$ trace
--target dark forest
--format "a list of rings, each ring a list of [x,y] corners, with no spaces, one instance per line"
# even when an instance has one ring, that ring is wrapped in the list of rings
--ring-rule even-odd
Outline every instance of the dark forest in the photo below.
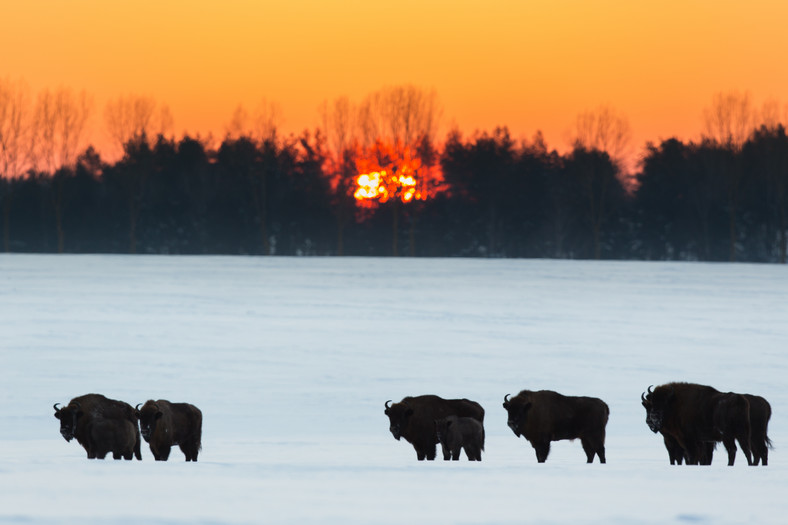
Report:
[[[356,151],[347,148],[339,161],[332,162],[319,132],[281,140],[226,139],[213,150],[195,138],[169,139],[138,136],[126,142],[122,159],[106,164],[92,147],[83,152],[71,168],[60,168],[52,174],[34,170],[13,179],[0,179],[2,249],[7,252],[186,254],[311,255],[538,258],[785,262],[788,170],[788,139],[783,125],[759,128],[740,146],[709,141],[687,143],[674,139],[648,145],[634,176],[623,181],[616,163],[603,151],[578,146],[564,155],[547,149],[540,141],[516,143],[505,128],[464,138],[458,133],[450,133],[440,151],[423,140],[413,155],[419,161],[413,173],[424,187],[418,199],[395,194],[385,201],[356,199],[360,166]],[[386,155],[377,150],[378,161]]]

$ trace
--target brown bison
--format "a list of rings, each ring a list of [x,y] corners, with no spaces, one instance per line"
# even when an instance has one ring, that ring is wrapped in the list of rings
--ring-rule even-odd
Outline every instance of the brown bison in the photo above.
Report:
[[[503,407],[508,411],[508,425],[517,437],[523,436],[534,447],[538,463],[545,462],[549,454],[551,442],[568,439],[572,440],[579,438],[587,457],[587,463],[592,463],[596,454],[601,463],[605,463],[605,430],[609,415],[609,406],[599,398],[565,396],[556,392],[547,390],[535,391],[524,390],[510,399],[508,393],[504,398]]]
[[[733,466],[736,452],[735,441],[738,441],[747,460],[751,464],[750,441],[750,414],[749,403],[745,397],[734,393],[722,393],[709,386],[686,383],[671,383],[654,388],[650,388],[640,397],[647,414],[646,422],[652,431],[669,437],[683,449],[686,463],[706,465],[711,464],[714,446],[716,442],[722,441],[728,453],[728,464]]]
[[[768,425],[771,415],[771,407],[767,400],[761,396],[746,394],[742,394],[748,401],[750,406],[751,448],[753,459],[752,464],[758,466],[759,462],[765,467],[768,463],[768,450],[773,446],[767,434]]]
[[[449,416],[435,421],[437,439],[444,447],[450,451],[452,460],[459,460],[460,454],[460,449],[464,450],[469,461],[482,461],[481,453],[484,449],[485,434],[483,424],[474,418],[466,417]]]
[[[55,417],[60,420],[60,433],[68,443],[73,438],[86,450],[88,459],[103,458],[108,452],[112,452],[115,459],[128,456],[126,443],[128,427],[124,422],[130,422],[134,429],[133,455],[141,461],[140,435],[137,426],[137,420],[134,409],[124,402],[107,398],[100,394],[87,394],[73,398],[66,407],[58,408],[59,403],[54,403]]]
[[[436,455],[436,445],[438,441],[436,430],[435,421],[450,416],[471,417],[483,424],[484,410],[478,403],[465,399],[444,399],[435,395],[423,395],[414,397],[409,396],[404,398],[399,402],[390,405],[391,400],[386,401],[384,413],[389,417],[390,423],[389,429],[396,440],[403,438],[414,446],[418,460],[434,460]],[[442,444],[444,460],[451,460],[451,452],[446,445]]]
[[[141,408],[139,403],[135,412],[139,419],[142,436],[149,445],[156,461],[167,461],[172,446],[178,445],[184,454],[186,461],[197,461],[198,452],[201,448],[202,413],[196,406],[186,403],[171,403],[166,400],[148,400]]]
[[[97,459],[104,459],[107,453],[111,452],[115,460],[122,459],[131,460],[133,456],[135,447],[139,441],[139,432],[137,425],[125,419],[121,420],[113,419],[95,418],[88,423],[87,430],[89,436],[92,441],[92,450]]]

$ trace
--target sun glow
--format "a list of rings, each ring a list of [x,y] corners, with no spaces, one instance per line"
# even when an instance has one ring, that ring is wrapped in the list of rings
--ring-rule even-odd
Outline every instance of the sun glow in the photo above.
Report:
[[[394,153],[396,148],[388,147],[378,144],[375,151],[361,156],[356,163],[360,174],[356,179],[356,189],[353,195],[359,204],[370,206],[396,199],[403,203],[426,200],[440,190],[441,177],[439,171],[434,167],[427,166],[407,148],[398,154]]]

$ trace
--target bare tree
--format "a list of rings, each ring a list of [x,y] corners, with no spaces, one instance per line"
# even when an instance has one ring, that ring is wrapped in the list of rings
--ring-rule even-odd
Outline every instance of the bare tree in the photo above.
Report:
[[[333,205],[337,222],[337,255],[344,255],[344,228],[352,216],[354,200],[352,196],[353,192],[355,170],[353,164],[357,141],[356,132],[356,123],[357,111],[348,97],[339,97],[330,104],[326,100],[319,109],[328,148],[328,156],[326,168],[334,194]]]
[[[282,108],[278,103],[262,98],[252,114],[252,127],[253,137],[261,143],[268,141],[276,143],[278,131],[284,123]]]
[[[724,147],[732,147],[736,152],[740,150],[742,146],[754,129],[756,113],[748,92],[731,91],[727,93],[718,93],[714,95],[711,106],[704,109],[703,113],[704,125],[704,138]]]
[[[588,151],[596,150],[607,153],[610,158],[616,165],[619,171],[620,178],[628,168],[627,161],[631,152],[631,146],[632,134],[629,122],[625,115],[618,112],[613,107],[602,105],[595,109],[583,112],[578,115],[576,121],[576,128],[571,140],[573,146],[582,148]]]
[[[49,174],[52,187],[51,197],[54,210],[58,253],[64,252],[64,242],[63,213],[64,199],[63,193],[64,179],[74,173],[76,161],[84,142],[86,126],[91,112],[92,100],[84,90],[78,93],[62,87],[53,91],[45,90],[38,94],[35,113],[36,139],[36,156],[44,171]]]
[[[53,91],[45,90],[38,94],[35,115],[35,124],[37,132],[36,141],[36,156],[43,169],[51,175],[61,168],[73,168],[80,150],[84,144],[86,127],[92,108],[92,101],[90,97],[84,90],[78,93],[66,88],[59,88]]]
[[[423,173],[431,171],[432,166],[427,165],[424,159],[417,159],[418,152],[429,150],[422,145],[434,143],[441,111],[435,90],[427,90],[410,85],[385,88],[366,97],[360,106],[358,113],[362,144],[366,154],[376,157],[376,164],[382,167],[387,166],[396,180],[401,180],[397,172],[402,171],[402,180],[408,181],[408,185],[418,186],[420,177]],[[392,212],[392,255],[398,256],[398,224],[400,200],[407,203],[412,201],[410,190],[406,189],[402,193],[402,198],[395,197],[390,199]],[[418,165],[415,170],[407,166],[408,159],[418,160]],[[413,238],[414,216],[411,220],[411,238]],[[405,174],[406,170],[413,171]]]
[[[704,109],[703,113],[704,121],[704,140],[709,142],[734,154],[735,163],[721,165],[719,174],[723,179],[725,188],[729,222],[729,261],[735,261],[737,257],[736,250],[736,245],[738,237],[737,218],[740,196],[740,188],[743,172],[739,153],[743,145],[753,131],[756,121],[756,113],[749,94],[736,91],[725,93],[718,93],[714,95],[711,106]]]
[[[143,137],[151,144],[159,135],[164,136],[172,135],[174,124],[174,119],[169,106],[157,103],[151,96],[128,95],[119,97],[108,102],[104,109],[104,120],[106,131],[116,148],[116,154],[121,154],[128,143],[139,141]]]
[[[249,113],[243,106],[239,104],[232,114],[230,122],[226,125],[225,130],[226,139],[237,140],[245,136],[249,137],[250,133],[249,128]]]
[[[33,145],[31,104],[29,87],[23,81],[13,81],[9,79],[0,79],[0,177],[7,179],[2,186],[6,190],[2,193],[3,211],[3,247],[6,252],[10,251],[10,215],[13,188],[12,180],[20,177],[31,166]]]
[[[415,149],[423,138],[434,141],[441,112],[435,90],[427,90],[411,85],[404,85],[385,88],[367,96],[359,108],[359,122],[364,146],[369,147],[379,140],[396,146],[394,147]]]

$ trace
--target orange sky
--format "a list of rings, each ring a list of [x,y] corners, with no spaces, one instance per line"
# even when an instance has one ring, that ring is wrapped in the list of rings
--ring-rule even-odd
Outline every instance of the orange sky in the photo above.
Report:
[[[647,141],[670,137],[696,138],[702,129],[702,111],[719,91],[749,91],[757,105],[768,99],[788,103],[788,69],[784,63],[788,45],[788,2],[781,0],[728,1],[558,0],[475,1],[263,0],[25,0],[0,3],[0,77],[25,80],[33,91],[62,86],[86,90],[94,96],[94,142],[100,142],[101,116],[106,100],[129,94],[151,96],[172,109],[178,136],[183,132],[222,135],[239,103],[252,111],[263,98],[281,105],[285,133],[317,127],[319,103],[345,95],[356,101],[383,87],[408,83],[436,90],[443,109],[444,130],[453,123],[466,133],[507,125],[515,138],[529,138],[541,128],[550,147],[566,148],[567,135],[578,113],[606,104],[629,117],[637,150]]]

